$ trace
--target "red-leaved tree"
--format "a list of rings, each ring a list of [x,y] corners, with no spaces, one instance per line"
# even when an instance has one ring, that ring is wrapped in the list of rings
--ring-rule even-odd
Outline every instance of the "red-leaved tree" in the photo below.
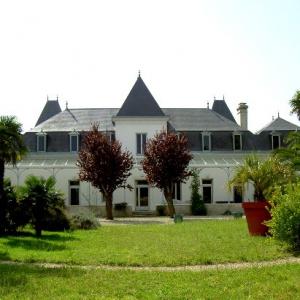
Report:
[[[189,162],[193,158],[188,148],[188,143],[187,138],[183,135],[178,135],[164,130],[155,135],[154,138],[150,139],[147,143],[144,154],[144,158],[142,161],[142,166],[148,182],[152,185],[158,188],[163,192],[168,205],[168,213],[171,218],[175,213],[175,209],[173,203],[172,195],[175,183],[184,182],[192,174],[188,169]]]
[[[78,166],[80,167],[79,176],[80,180],[89,182],[96,188],[102,192],[106,205],[106,209],[107,219],[113,219],[112,207],[113,197],[113,192],[120,187],[125,187],[126,180],[131,175],[130,171],[133,166],[133,158],[129,151],[122,151],[120,141],[111,141],[105,134],[100,132],[97,124],[94,124],[91,129],[84,138],[82,147],[79,153]]]

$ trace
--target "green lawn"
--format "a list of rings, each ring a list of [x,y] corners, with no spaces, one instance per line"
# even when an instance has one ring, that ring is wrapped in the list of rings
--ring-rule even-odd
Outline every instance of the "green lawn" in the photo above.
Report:
[[[130,271],[120,270],[116,271],[100,270],[81,270],[77,268],[57,269],[48,269],[26,266],[10,266],[0,265],[0,299],[7,299],[265,299],[300,299],[300,265],[288,265],[260,268],[256,269],[226,270],[191,272],[162,272]]]
[[[161,265],[168,266],[202,264],[208,264],[228,262],[271,260],[291,255],[271,239],[262,237],[249,237],[245,220],[238,220],[214,220],[187,222],[181,224],[159,225],[104,226],[92,231],[76,231],[72,233],[53,233],[47,232],[40,240],[30,234],[20,237],[6,237],[0,238],[0,260],[53,262],[75,264],[101,264],[147,266],[156,266]]]

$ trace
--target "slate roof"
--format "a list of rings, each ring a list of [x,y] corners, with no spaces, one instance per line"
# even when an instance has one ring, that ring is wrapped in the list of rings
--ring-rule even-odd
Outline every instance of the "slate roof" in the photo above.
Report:
[[[93,108],[89,109],[67,109],[49,119],[35,127],[31,132],[40,132],[43,128],[43,131],[48,132],[64,131],[69,132],[74,130],[81,131],[86,131],[90,129],[92,123],[96,122],[100,122],[100,130],[109,131],[114,130],[112,122],[112,117],[116,115],[118,111],[118,108]],[[162,111],[165,115],[170,117],[169,123],[178,131],[242,131],[241,127],[217,113],[207,108],[163,108]]]
[[[118,112],[118,108],[96,108],[86,109],[67,109],[49,119],[35,127],[29,132],[40,132],[43,128],[43,131],[48,132],[54,132],[58,131],[65,132],[63,131],[69,132],[74,130],[79,131],[88,131],[91,127],[91,123],[99,122],[100,130],[107,131],[113,130],[112,117]]]
[[[53,116],[61,112],[61,109],[58,100],[47,100],[47,101],[41,113],[35,126],[36,126],[52,117]]]
[[[236,121],[233,116],[224,99],[222,100],[214,100],[212,108],[212,110],[218,113],[228,119],[235,123],[236,123]]]
[[[164,116],[164,114],[142,79],[139,75],[135,83],[125,101],[117,114],[118,117],[133,116]]]
[[[170,117],[169,121],[174,128],[179,131],[243,131],[241,127],[235,123],[221,115],[216,112],[206,108],[162,108],[165,114]]]
[[[300,128],[300,127],[279,117],[277,118],[268,124],[256,133],[259,134],[265,131],[288,131],[299,130]]]

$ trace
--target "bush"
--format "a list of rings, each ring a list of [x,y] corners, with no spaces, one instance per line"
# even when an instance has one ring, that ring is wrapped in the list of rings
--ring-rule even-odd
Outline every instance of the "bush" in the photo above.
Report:
[[[92,212],[88,210],[83,210],[78,213],[72,215],[71,218],[71,229],[75,230],[76,229],[84,229],[86,230],[91,229],[95,229],[100,226],[100,223]]]
[[[62,231],[70,229],[71,223],[68,217],[63,209],[57,208],[52,208],[48,210],[48,214],[42,222],[42,226],[43,230],[52,231]]]
[[[278,187],[273,196],[272,201],[272,206],[271,211],[272,219],[266,223],[270,228],[270,232],[274,238],[280,241],[285,242],[289,245],[292,250],[300,250],[300,182],[299,182],[295,184],[288,184],[284,190],[282,190],[282,187]]]
[[[158,216],[166,216],[166,206],[164,205],[159,205],[155,207],[157,208],[156,209]]]
[[[3,200],[5,201],[5,222],[4,227],[6,232],[10,233],[14,233],[19,229],[17,228],[25,226],[28,222],[28,217],[26,214],[26,210],[23,209],[17,199],[17,197],[15,189],[11,184],[10,180],[5,178],[4,183],[4,196]]]
[[[199,193],[200,184],[200,180],[198,171],[194,169],[193,171],[192,169],[192,180],[191,185],[190,187],[192,192],[191,197],[191,210],[193,215],[206,215],[207,213],[207,211],[204,203],[200,194]]]
[[[59,228],[67,226],[66,223],[67,222],[63,215],[63,211],[65,207],[63,198],[62,194],[55,189],[55,181],[54,177],[49,177],[47,180],[42,177],[37,177],[31,175],[26,178],[24,186],[20,187],[20,204],[24,213],[28,216],[28,220],[35,230],[37,236],[41,236],[43,230],[51,228]]]
[[[126,210],[127,204],[126,202],[121,202],[123,203],[116,203],[114,206],[115,210],[120,211]]]

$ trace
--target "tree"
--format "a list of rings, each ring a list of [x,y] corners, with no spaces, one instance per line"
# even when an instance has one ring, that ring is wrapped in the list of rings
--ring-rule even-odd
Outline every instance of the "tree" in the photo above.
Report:
[[[192,179],[190,187],[191,189],[191,210],[193,215],[206,215],[207,213],[207,211],[203,200],[200,194],[199,193],[200,183],[199,172],[196,168],[191,171],[192,175]]]
[[[26,154],[27,150],[25,145],[21,134],[22,130],[21,124],[17,121],[15,117],[11,116],[1,116],[0,119],[0,235],[6,231],[5,226],[6,206],[7,206],[4,193],[4,180],[5,164],[10,163],[14,164],[19,160]]]
[[[61,213],[65,206],[64,203],[63,195],[55,189],[56,180],[52,176],[47,179],[42,177],[38,177],[31,175],[26,178],[24,186],[20,187],[20,194],[21,202],[20,204],[22,208],[24,213],[29,221],[33,226],[37,237],[40,237],[42,234],[42,230],[45,230],[47,226],[46,222],[47,220],[55,218],[55,216],[61,218]]]
[[[191,172],[187,170],[189,163],[192,157],[188,148],[188,143],[187,138],[183,135],[178,135],[163,130],[147,142],[144,154],[144,158],[141,163],[148,182],[152,185],[163,191],[168,207],[169,216],[174,216],[175,210],[173,203],[172,194],[174,189],[175,183],[185,182],[185,181],[191,174]]]
[[[290,101],[290,103],[292,110],[292,111],[290,112],[298,114],[297,115],[298,119],[300,119],[300,90],[297,90],[293,97]]]
[[[249,155],[244,159],[244,164],[238,167],[235,172],[234,176],[228,183],[229,189],[236,185],[239,186],[244,187],[246,183],[252,182],[254,189],[254,199],[257,201],[262,201],[266,200],[272,193],[276,185],[283,185],[289,182],[294,179],[294,171],[290,164],[280,162],[278,158],[273,156],[265,160],[261,160],[255,155]]]
[[[121,143],[118,141],[109,140],[105,134],[101,133],[98,129],[98,125],[94,124],[91,129],[84,138],[82,149],[79,153],[78,166],[80,167],[79,176],[80,180],[89,182],[103,194],[106,205],[106,209],[107,219],[113,219],[112,207],[113,197],[113,193],[117,188],[122,187],[132,188],[128,185],[125,185],[127,178],[131,175],[130,171],[133,166],[133,158],[129,151],[122,151],[121,147],[122,147]]]
[[[285,139],[286,148],[282,148],[274,150],[273,155],[277,157],[280,161],[285,162],[290,162],[295,169],[295,170],[299,171],[300,169],[300,132],[296,131],[297,132],[290,132],[286,138]]]

